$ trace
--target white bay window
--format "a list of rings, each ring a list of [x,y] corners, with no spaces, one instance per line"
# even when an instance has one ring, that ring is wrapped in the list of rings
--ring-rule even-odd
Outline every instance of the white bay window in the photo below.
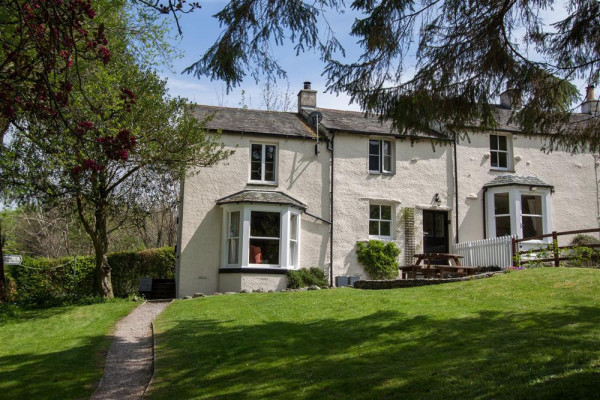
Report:
[[[486,216],[487,237],[498,237],[508,235],[515,235],[521,238],[528,238],[550,233],[552,229],[551,216],[550,187],[507,186],[489,188],[486,194],[487,211]]]
[[[265,205],[248,203],[250,204],[227,204],[222,206],[224,211],[223,216],[224,230],[221,268],[260,268],[293,269],[299,266],[300,225],[300,210],[288,205]]]

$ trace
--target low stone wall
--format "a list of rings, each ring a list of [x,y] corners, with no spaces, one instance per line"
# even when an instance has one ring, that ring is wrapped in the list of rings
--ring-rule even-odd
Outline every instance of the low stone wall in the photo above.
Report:
[[[413,279],[391,280],[361,280],[354,283],[354,288],[375,290],[415,287],[440,284],[454,282],[467,281],[471,280],[489,278],[496,275],[506,273],[503,271],[499,272],[489,272],[466,277],[438,279]]]

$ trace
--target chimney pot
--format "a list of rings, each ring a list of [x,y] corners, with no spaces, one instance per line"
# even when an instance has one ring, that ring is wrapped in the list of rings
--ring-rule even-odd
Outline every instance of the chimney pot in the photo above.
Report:
[[[595,87],[593,85],[589,85],[586,89],[586,101],[593,101],[595,100],[595,96],[594,91]]]
[[[302,89],[298,94],[298,112],[302,112],[303,110],[309,113],[316,110],[317,102],[317,91],[311,89],[311,82],[305,81]]]

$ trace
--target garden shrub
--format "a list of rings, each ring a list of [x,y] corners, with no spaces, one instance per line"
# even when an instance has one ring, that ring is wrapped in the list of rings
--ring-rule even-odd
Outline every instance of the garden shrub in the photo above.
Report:
[[[308,269],[303,268],[298,270],[290,270],[286,273],[288,281],[288,288],[296,289],[310,286],[314,285],[321,286],[327,286],[328,284],[324,271],[317,267],[312,267]]]
[[[22,266],[11,267],[10,275],[15,284],[14,300],[21,304],[40,305],[51,305],[87,298],[93,298],[95,294],[95,256],[79,256],[54,259],[24,257]],[[125,297],[137,293],[139,279],[143,277],[160,278],[174,278],[174,271],[175,259],[173,247],[144,250],[140,252],[126,252],[110,253],[107,257],[112,269],[111,273],[114,295],[118,297]]]
[[[596,247],[587,247],[591,245],[600,245],[600,240],[594,236],[583,234],[578,234],[571,241],[570,245],[574,247],[567,252],[567,256],[574,258],[567,263],[568,266],[577,267],[596,267],[600,258],[600,249]]]
[[[356,252],[358,257],[358,261],[364,265],[365,270],[372,279],[395,279],[398,275],[398,269],[399,265],[397,260],[400,250],[394,242],[385,242],[378,240],[370,240],[366,243],[362,242],[357,242],[356,247]]]

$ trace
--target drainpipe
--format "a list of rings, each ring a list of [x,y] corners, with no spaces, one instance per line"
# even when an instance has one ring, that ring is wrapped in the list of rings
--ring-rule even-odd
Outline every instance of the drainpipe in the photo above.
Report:
[[[483,195],[483,239],[487,239],[487,215],[486,210],[487,206],[486,201],[486,195],[488,188],[489,187],[484,187],[482,197]]]
[[[329,237],[330,243],[330,287],[334,287],[333,272],[333,247],[334,215],[333,211],[334,199],[334,144],[335,132],[332,132],[331,140],[328,144],[328,149],[331,153],[330,158],[330,205],[330,233]]]
[[[459,225],[458,221],[459,215],[459,206],[458,183],[458,170],[457,147],[457,135],[456,131],[452,130],[453,135],[454,165],[454,169],[455,203],[455,243],[459,244]]]

